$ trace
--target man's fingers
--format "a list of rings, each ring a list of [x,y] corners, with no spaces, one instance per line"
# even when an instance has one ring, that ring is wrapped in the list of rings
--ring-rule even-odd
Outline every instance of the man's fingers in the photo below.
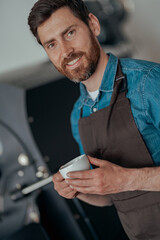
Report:
[[[64,180],[61,174],[59,173],[61,172],[57,172],[57,173],[53,175],[53,182],[59,182]]]
[[[87,156],[91,164],[92,164],[98,167],[102,167],[104,162],[104,160],[102,160],[88,156]]]
[[[57,172],[57,173],[53,175],[53,178],[54,188],[59,194],[60,195],[65,198],[70,199],[72,199],[76,197],[76,195],[78,195],[77,191],[73,190],[73,187],[69,186],[63,178],[59,172]]]
[[[93,180],[91,179],[84,179],[86,180],[80,179],[68,179],[64,181],[69,185],[74,186],[92,186],[93,184]]]
[[[73,190],[80,193],[87,194],[100,194],[98,189],[94,187],[87,187],[73,186]]]
[[[61,194],[66,195],[67,195],[74,191],[73,188],[72,186],[72,189],[69,185],[67,188],[61,189]]]
[[[73,187],[68,186],[68,187],[63,189],[62,191],[61,189],[60,195],[66,198],[70,199],[75,197],[77,192],[78,191],[73,190]]]
[[[67,176],[71,178],[78,178],[85,179],[92,178],[92,172],[91,174],[92,170],[86,170],[84,171],[79,171],[71,172],[67,173]]]

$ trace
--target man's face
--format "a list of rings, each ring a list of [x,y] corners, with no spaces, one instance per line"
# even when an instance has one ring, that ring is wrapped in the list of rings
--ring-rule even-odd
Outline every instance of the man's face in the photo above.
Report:
[[[97,66],[100,55],[100,48],[95,36],[89,27],[82,21],[78,18],[74,16],[70,9],[66,7],[61,8],[51,15],[51,17],[38,27],[38,34],[41,42],[46,51],[48,56],[58,71],[73,81],[78,82],[87,80],[95,71]]]

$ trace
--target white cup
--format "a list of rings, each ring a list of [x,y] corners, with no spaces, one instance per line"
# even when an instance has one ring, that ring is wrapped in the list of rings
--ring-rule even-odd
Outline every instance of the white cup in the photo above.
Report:
[[[90,164],[87,156],[84,154],[85,155],[81,155],[75,158],[64,165],[60,167],[59,171],[63,177],[64,179],[69,178],[67,175],[68,172],[77,171],[89,170],[90,168]]]

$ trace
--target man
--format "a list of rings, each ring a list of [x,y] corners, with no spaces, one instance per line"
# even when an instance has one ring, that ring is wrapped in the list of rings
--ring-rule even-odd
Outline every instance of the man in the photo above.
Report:
[[[130,239],[135,240],[141,239],[146,240],[159,240],[160,236],[160,158],[160,110],[159,112],[160,100],[159,96],[160,88],[160,65],[155,63],[144,61],[128,59],[122,59],[118,60],[117,57],[111,54],[105,54],[96,37],[100,34],[100,25],[98,19],[93,14],[88,11],[82,0],[39,0],[34,6],[31,11],[28,22],[31,30],[37,40],[44,48],[48,56],[59,72],[68,77],[72,81],[80,83],[81,96],[75,104],[71,115],[72,133],[79,145],[81,153],[85,152],[88,156],[90,162],[95,168],[88,171],[73,172],[68,174],[71,179],[64,180],[58,171],[53,177],[54,187],[61,196],[70,199],[76,197],[90,204],[98,206],[105,206],[114,204],[116,208],[123,226]]]

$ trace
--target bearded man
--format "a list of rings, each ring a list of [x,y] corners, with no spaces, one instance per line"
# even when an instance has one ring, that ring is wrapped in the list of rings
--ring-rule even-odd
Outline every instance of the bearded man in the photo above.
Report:
[[[69,199],[76,197],[90,204],[97,206],[105,206],[114,204],[124,229],[131,240],[159,240],[160,236],[160,158],[160,113],[159,109],[160,103],[160,64],[141,60],[125,59],[119,59],[111,53],[106,54],[98,42],[97,38],[100,33],[100,25],[96,16],[90,13],[82,0],[40,0],[35,3],[30,13],[28,21],[31,31],[45,50],[49,58],[58,71],[67,77],[72,81],[80,83],[80,96],[74,106],[71,116],[71,122],[73,135],[75,139],[79,144],[80,152],[87,154],[90,162],[95,168],[91,170],[68,173],[69,179],[63,179],[59,172],[53,175],[53,179],[55,190],[62,196]]]

